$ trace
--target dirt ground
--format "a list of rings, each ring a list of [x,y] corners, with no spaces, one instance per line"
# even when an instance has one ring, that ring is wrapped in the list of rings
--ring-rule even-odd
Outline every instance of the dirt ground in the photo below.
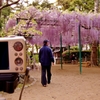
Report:
[[[77,65],[67,64],[62,66],[62,70],[60,64],[58,65],[53,65],[52,68],[52,77],[51,84],[48,84],[47,87],[43,87],[41,84],[41,80],[40,79],[41,75],[41,71],[40,68],[33,70],[30,71],[30,75],[34,80],[31,85],[26,85],[22,94],[21,100],[100,100],[100,67],[89,67],[91,68],[82,67],[82,72],[80,75],[80,67]],[[15,92],[11,94],[6,93],[2,92],[0,94],[1,96],[6,98],[6,100],[19,100],[19,97],[21,90],[22,89],[16,88]]]

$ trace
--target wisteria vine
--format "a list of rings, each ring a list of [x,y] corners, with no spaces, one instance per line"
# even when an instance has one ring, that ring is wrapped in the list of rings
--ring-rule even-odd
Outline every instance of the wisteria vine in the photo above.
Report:
[[[37,44],[41,45],[41,44],[44,39],[48,39],[50,40],[52,45],[58,45],[59,43],[60,34],[62,34],[62,41],[63,45],[74,45],[78,43],[78,31],[79,23],[81,23],[81,37],[82,44],[91,43],[92,43],[93,40],[99,41],[100,37],[100,14],[88,13],[70,12],[63,13],[63,12],[56,10],[58,9],[46,10],[42,10],[42,11],[37,9],[33,7],[30,7],[30,8],[23,11],[17,14],[12,18],[9,19],[6,25],[6,31],[9,31],[9,29],[14,28],[16,25],[17,27],[16,20],[17,18],[22,19],[20,18],[28,19],[23,21],[26,23],[23,24],[24,28],[24,30],[30,28],[35,29],[42,32],[42,35],[40,35],[36,34],[36,31],[32,31],[28,32],[28,31],[26,32],[32,35],[32,38],[28,39],[29,42],[33,44]],[[17,29],[17,34],[20,33],[20,34],[24,34],[24,32],[22,30],[22,25],[19,29],[19,32]],[[28,24],[27,21],[30,21]],[[34,21],[32,21],[33,18]],[[35,21],[36,23],[33,22]],[[30,19],[31,18],[31,21]]]

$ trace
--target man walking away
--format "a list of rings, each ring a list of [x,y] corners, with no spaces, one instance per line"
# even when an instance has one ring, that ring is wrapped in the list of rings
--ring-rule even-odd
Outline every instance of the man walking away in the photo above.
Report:
[[[39,61],[41,64],[41,82],[44,87],[46,87],[47,83],[50,84],[51,76],[52,75],[51,72],[51,66],[53,62],[54,64],[54,59],[51,48],[48,46],[48,42],[50,42],[48,40],[44,40],[43,43],[43,47],[40,49],[39,54]],[[47,74],[47,78],[46,76]]]

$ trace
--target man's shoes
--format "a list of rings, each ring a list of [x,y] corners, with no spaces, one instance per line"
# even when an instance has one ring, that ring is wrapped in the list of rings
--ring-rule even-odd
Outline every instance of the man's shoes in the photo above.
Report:
[[[50,84],[50,81],[48,81],[48,84]]]
[[[43,87],[46,87],[46,85],[43,85]]]

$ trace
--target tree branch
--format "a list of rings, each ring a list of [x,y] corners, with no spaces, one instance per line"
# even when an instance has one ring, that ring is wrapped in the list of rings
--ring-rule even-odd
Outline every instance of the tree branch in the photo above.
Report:
[[[0,10],[1,10],[6,7],[16,4],[21,0],[18,0],[9,4],[8,2],[6,5],[2,6],[0,6]]]

